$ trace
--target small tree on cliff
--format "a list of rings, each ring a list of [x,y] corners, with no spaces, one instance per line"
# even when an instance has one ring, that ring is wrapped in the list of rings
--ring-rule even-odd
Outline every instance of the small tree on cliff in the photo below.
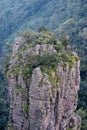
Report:
[[[61,41],[63,46],[64,46],[66,49],[69,44],[70,40],[69,39],[69,35],[65,34],[61,36],[63,37],[60,38],[60,42]]]

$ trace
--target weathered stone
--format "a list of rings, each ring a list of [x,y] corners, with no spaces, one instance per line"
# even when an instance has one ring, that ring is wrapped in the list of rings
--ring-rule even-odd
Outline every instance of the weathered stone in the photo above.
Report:
[[[11,64],[7,73],[8,85],[9,94],[10,110],[10,119],[9,130],[12,128],[14,130],[67,130],[68,128],[72,128],[72,130],[79,130],[81,122],[81,118],[77,115],[76,116],[75,112],[77,105],[77,100],[78,96],[77,93],[79,89],[80,79],[80,72],[79,68],[80,64],[80,61],[76,61],[72,68],[69,67],[69,64],[66,64],[66,66],[63,66],[63,61],[60,61],[60,62],[55,69],[51,70],[49,66],[49,70],[47,67],[44,72],[39,66],[33,68],[31,76],[29,74],[29,77],[25,80],[24,73],[22,69],[26,70],[26,65],[28,61],[28,57],[31,55],[35,56],[40,54],[49,53],[47,54],[57,53],[57,50],[55,50],[53,45],[48,44],[44,44],[40,45],[38,44],[28,48],[28,47],[23,50],[18,49],[25,44],[25,40],[21,40],[21,38],[18,38],[18,40],[17,38],[13,47],[13,51],[12,56],[10,62]],[[16,66],[20,64],[17,63],[21,63],[22,68],[19,65],[18,72],[14,72],[14,67],[16,70]],[[22,55],[21,59],[16,58],[17,54],[19,53],[23,54]],[[33,36],[27,40],[31,40],[35,41],[36,36],[31,35]],[[27,69],[27,71],[25,75],[29,73]],[[19,62],[20,59],[23,62]],[[76,53],[75,56],[77,56]],[[43,39],[38,39],[41,40]],[[28,68],[30,67],[29,65]]]

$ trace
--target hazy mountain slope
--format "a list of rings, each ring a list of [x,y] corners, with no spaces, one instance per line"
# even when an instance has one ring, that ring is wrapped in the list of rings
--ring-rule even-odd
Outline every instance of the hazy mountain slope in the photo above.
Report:
[[[0,41],[1,43],[13,33],[14,33],[19,29],[21,25],[25,23],[27,21],[29,21],[31,16],[36,14],[40,9],[41,8],[47,3],[47,0],[40,0],[42,1],[38,0],[34,1],[33,0],[30,2],[27,0],[22,0],[20,3],[20,0],[15,1],[13,0],[14,1],[8,0],[3,0],[3,2],[0,1],[1,9],[0,7],[1,12],[0,17]]]
[[[74,20],[78,20],[83,17],[85,17],[86,13],[84,13],[87,8],[85,7],[87,7],[85,3],[86,3],[86,0],[82,1],[83,0],[71,0],[73,1],[68,0],[64,1],[65,0],[32,0],[30,1],[26,0],[22,0],[20,3],[20,0],[2,0],[4,1],[0,1],[0,8],[1,12],[0,17],[0,44],[8,38],[9,38],[10,35],[14,36],[13,33],[14,35],[17,31],[21,30],[30,29],[28,28],[34,29],[34,30],[38,28],[38,26],[45,25],[51,29],[55,29],[58,28],[59,25],[69,18],[74,18]]]

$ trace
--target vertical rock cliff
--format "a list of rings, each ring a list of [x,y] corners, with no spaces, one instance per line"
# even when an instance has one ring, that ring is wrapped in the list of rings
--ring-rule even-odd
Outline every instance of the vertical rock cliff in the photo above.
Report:
[[[9,62],[10,64],[8,68],[7,74],[8,88],[9,93],[10,113],[8,129],[9,130],[80,130],[80,128],[81,120],[79,116],[75,114],[76,107],[77,107],[78,93],[80,81],[80,72],[79,68],[80,64],[79,58],[76,53],[72,52],[72,51],[71,47],[67,44],[67,40],[63,41],[63,43],[59,41],[56,38],[53,33],[52,33],[48,31],[34,32],[30,31],[28,32],[27,32],[21,37],[16,38],[14,43],[11,57]]]

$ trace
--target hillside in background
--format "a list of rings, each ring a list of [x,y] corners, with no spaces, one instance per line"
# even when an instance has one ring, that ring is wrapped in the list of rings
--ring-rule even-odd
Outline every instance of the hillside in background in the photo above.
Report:
[[[60,24],[62,24],[68,19],[73,19],[80,24],[81,24],[82,21],[83,27],[87,22],[87,20],[85,19],[86,21],[84,21],[84,18],[86,18],[86,14],[87,8],[87,0],[65,0],[67,1],[61,0],[32,0],[30,1],[26,0],[22,0],[20,3],[20,0],[2,0],[4,1],[0,1],[0,45],[2,45],[2,43],[8,39],[7,41],[11,41],[9,39],[10,36],[14,37],[12,36],[16,35],[20,30],[22,31],[26,29],[26,30],[31,29],[37,30],[38,27],[44,25],[46,25],[49,29],[54,30],[58,28]]]
[[[79,92],[79,99],[78,108],[79,108],[83,107],[87,112],[87,93],[86,95],[87,87],[87,0],[40,0],[21,0],[23,1],[17,0],[2,0],[4,1],[0,1],[0,55],[2,51],[3,50],[1,49],[5,47],[5,43],[13,43],[14,36],[15,37],[19,35],[19,32],[31,29],[36,30],[41,26],[45,26],[51,30],[56,34],[59,39],[61,38],[61,35],[69,35],[70,39],[70,42],[75,50],[81,58],[81,88]],[[6,122],[8,114],[6,109],[8,106],[7,107],[7,102],[3,103],[2,99],[3,99],[2,95],[6,95],[3,90],[7,90],[2,86],[5,86],[3,82],[1,85],[0,83],[0,89],[2,90],[0,96],[0,101],[2,105],[2,108],[6,108],[0,110],[1,111],[0,115],[1,114],[0,118],[1,120],[3,116],[3,120],[0,121],[0,129],[2,129],[4,130],[4,126],[3,122]],[[2,79],[2,72],[0,72],[1,81]],[[5,116],[4,116],[6,111],[6,118],[4,118]],[[87,130],[87,126],[86,124],[86,128]],[[86,119],[87,117],[87,116],[85,117]],[[85,130],[85,128],[82,129]]]

